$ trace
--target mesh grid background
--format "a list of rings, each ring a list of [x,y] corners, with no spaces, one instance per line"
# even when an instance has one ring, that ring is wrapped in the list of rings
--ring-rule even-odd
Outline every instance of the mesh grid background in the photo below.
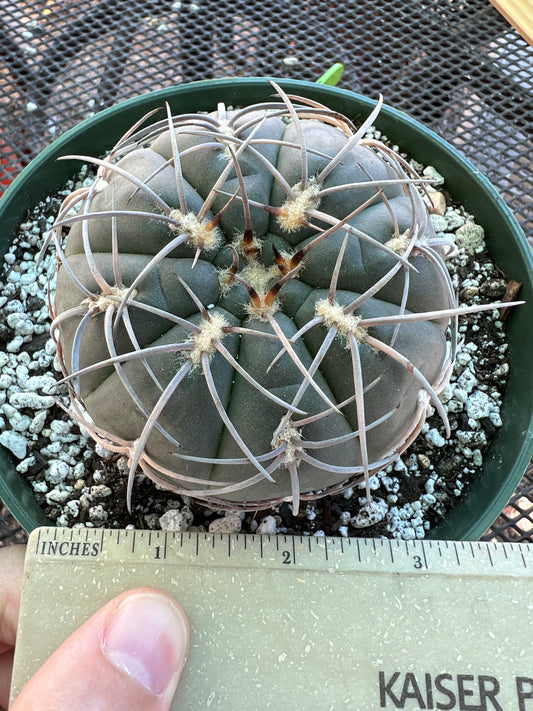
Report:
[[[467,155],[501,192],[533,244],[533,50],[486,0],[275,0],[268,2],[229,0],[75,0],[0,0],[0,194],[16,175],[42,148],[81,120],[121,100],[183,82],[218,77],[264,75],[315,80],[334,62],[343,62],[345,70],[340,87],[375,97],[382,93],[386,101],[429,126]],[[512,501],[486,536],[489,540],[533,540],[533,471],[530,467]],[[7,525],[7,513],[0,509],[0,546]]]

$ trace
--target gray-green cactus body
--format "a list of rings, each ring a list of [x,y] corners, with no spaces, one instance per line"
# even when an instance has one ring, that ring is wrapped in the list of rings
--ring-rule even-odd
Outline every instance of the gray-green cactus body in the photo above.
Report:
[[[349,124],[297,102],[291,111],[281,102],[278,109],[259,107],[228,113],[222,108],[209,116],[162,122],[119,145],[113,162],[101,164],[95,186],[87,190],[77,217],[61,214],[58,229],[71,225],[57,277],[55,329],[72,395],[95,436],[113,444],[161,484],[214,502],[253,507],[275,500],[326,491],[385,467],[404,448],[423,421],[429,401],[443,385],[450,354],[445,334],[450,319],[437,313],[455,305],[421,193],[412,174],[386,147],[350,138]]]

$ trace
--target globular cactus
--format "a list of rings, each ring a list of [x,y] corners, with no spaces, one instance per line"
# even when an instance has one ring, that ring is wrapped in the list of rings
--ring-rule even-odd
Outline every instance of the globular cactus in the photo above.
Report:
[[[130,466],[129,499],[137,466],[156,482],[172,491],[197,497],[217,507],[254,509],[286,499],[297,512],[299,500],[324,495],[365,479],[394,460],[417,437],[431,404],[447,419],[437,395],[449,380],[454,358],[457,305],[444,260],[452,245],[434,235],[423,197],[424,184],[404,160],[383,143],[365,137],[381,106],[357,129],[347,118],[303,97],[289,97],[276,85],[278,100],[230,111],[220,104],[213,114],[171,116],[146,127],[140,120],[104,160],[75,156],[99,167],[95,184],[72,195],[63,205],[53,233],[59,263],[52,330],[56,338],[76,417],[108,449],[128,454]],[[66,226],[70,228],[64,248],[62,240]],[[70,209],[81,202],[77,215]]]

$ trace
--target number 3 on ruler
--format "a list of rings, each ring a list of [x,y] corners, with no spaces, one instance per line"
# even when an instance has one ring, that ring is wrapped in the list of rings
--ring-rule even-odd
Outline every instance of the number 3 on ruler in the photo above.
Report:
[[[420,555],[413,555],[414,564],[414,568],[417,569],[421,569],[424,565],[422,559]]]

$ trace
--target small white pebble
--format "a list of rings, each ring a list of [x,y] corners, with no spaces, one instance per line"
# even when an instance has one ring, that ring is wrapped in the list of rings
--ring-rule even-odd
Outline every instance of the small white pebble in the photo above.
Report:
[[[90,487],[90,494],[93,500],[96,500],[106,498],[112,495],[112,489],[108,486],[101,484]]]
[[[464,249],[466,253],[472,255],[476,253],[476,250],[484,245],[484,229],[479,225],[471,221],[467,221],[464,225],[459,228],[456,233],[456,242],[459,248]]]
[[[79,462],[74,466],[73,471],[73,477],[77,479],[82,477],[85,473],[85,465],[81,462]]]
[[[277,528],[276,520],[274,516],[265,516],[261,521],[257,528],[256,533],[260,535],[275,535]]]
[[[14,455],[18,459],[23,460],[26,456],[28,443],[26,438],[18,432],[7,430],[0,434],[0,443]]]
[[[483,430],[475,431],[468,430],[464,431],[459,429],[456,433],[457,440],[463,444],[470,446],[483,446],[487,444],[487,441],[485,433]]]
[[[0,377],[0,389],[4,389],[3,390],[7,389],[12,385],[13,381],[11,376],[7,373],[3,373]]]
[[[467,369],[462,372],[457,381],[457,386],[454,392],[454,396],[456,399],[460,399],[457,393],[457,390],[463,390],[467,395],[471,393],[474,388],[478,385],[478,381],[476,377],[470,370]]]
[[[178,532],[187,531],[190,524],[190,518],[182,513],[179,509],[171,509],[165,513],[158,519],[162,530],[167,531],[173,531]]]
[[[65,489],[54,488],[45,495],[46,500],[49,505],[58,504],[62,504],[66,502],[70,495],[69,491]]]
[[[456,399],[451,399],[447,405],[447,409],[449,413],[454,414],[461,412],[464,408],[464,401]]]
[[[56,384],[56,380],[52,376],[48,375],[38,375],[29,377],[25,384],[25,389],[35,392],[42,390],[46,395],[50,395],[52,390]]]
[[[407,467],[403,460],[399,457],[394,464],[394,471],[399,472],[407,472]]]
[[[108,514],[107,513],[101,504],[99,504],[89,508],[89,518],[95,525],[99,526],[103,526],[106,522],[108,518]]]
[[[427,495],[432,495],[435,489],[435,481],[433,478],[429,478],[425,483],[425,488],[424,486]]]
[[[9,342],[6,346],[6,351],[9,353],[17,353],[20,349],[24,342],[22,336],[18,335]]]
[[[18,412],[14,412],[16,413],[9,417],[9,424],[12,429],[18,432],[26,432],[29,428],[31,424],[32,420],[28,415],[23,415]]]
[[[30,456],[23,460],[16,466],[16,470],[20,473],[26,473],[30,467],[34,465],[36,460],[35,461],[35,456],[31,455]]]
[[[439,398],[442,403],[445,404],[450,401],[453,395],[453,388],[451,384],[449,384],[445,386],[445,387],[439,395]]]
[[[491,400],[487,394],[479,390],[475,390],[468,398],[466,402],[466,410],[468,417],[478,420],[489,416],[491,410],[495,409]]]
[[[58,459],[54,459],[50,461],[48,470],[46,473],[46,478],[49,483],[53,484],[57,484],[63,482],[68,476],[70,472],[70,467],[64,462]]]
[[[241,518],[234,514],[229,514],[221,518],[213,520],[209,525],[209,532],[214,533],[236,533],[240,532],[242,525]]]
[[[508,363],[504,362],[494,371],[494,374],[495,378],[501,378],[507,376],[509,372],[509,367]]]
[[[77,518],[79,514],[80,506],[79,501],[73,500],[67,502],[64,509],[64,513],[72,518]]]
[[[35,434],[39,434],[43,430],[48,414],[47,410],[42,410],[36,414],[33,418],[31,423],[28,429],[30,433]]]
[[[378,499],[373,499],[372,501],[361,506],[360,510],[356,516],[352,517],[351,524],[354,528],[365,528],[380,522],[386,515],[388,509],[388,505],[385,501]]]
[[[446,217],[448,225],[448,229],[455,230],[463,225],[464,225],[465,221],[464,217],[457,212],[457,211],[453,209],[446,210]]]
[[[444,216],[437,214],[430,214],[430,220],[435,232],[445,232],[448,226],[447,221]]]
[[[427,166],[423,171],[423,176],[434,181],[433,188],[444,184],[444,177],[432,166]]]
[[[108,458],[114,455],[112,451],[107,449],[98,443],[96,443],[95,447],[95,451],[97,455],[104,459]]]
[[[472,360],[472,356],[468,353],[464,352],[459,352],[456,359],[458,364],[462,366],[466,366]]]
[[[481,452],[478,448],[473,451],[473,462],[476,467],[481,467],[483,462],[483,457]]]
[[[67,421],[59,420],[53,420],[50,424],[50,429],[54,432],[59,435],[66,435],[70,433],[71,423]]]
[[[431,445],[435,447],[442,447],[446,444],[446,440],[439,432],[436,428],[431,428],[425,435],[426,441]]]
[[[406,526],[402,528],[401,536],[403,540],[412,540],[416,539],[416,534],[415,529],[411,526]]]
[[[16,408],[21,409],[42,410],[51,408],[55,403],[54,397],[50,396],[39,395],[32,392],[17,392],[9,397],[9,403]]]
[[[489,419],[492,424],[496,427],[501,427],[503,423],[501,418],[499,412],[495,411],[492,411],[489,415]]]

